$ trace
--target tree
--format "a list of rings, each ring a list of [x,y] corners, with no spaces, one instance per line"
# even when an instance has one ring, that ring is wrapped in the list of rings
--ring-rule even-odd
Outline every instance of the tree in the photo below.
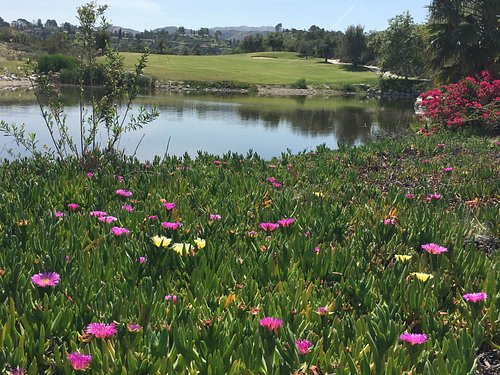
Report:
[[[268,46],[271,47],[272,51],[281,51],[283,48],[284,43],[284,39],[282,33],[274,32],[272,33],[268,33],[265,38],[265,41]]]
[[[346,56],[352,63],[355,67],[361,63],[361,58],[366,48],[366,37],[364,33],[364,28],[360,25],[356,26],[352,25],[347,28],[345,33],[344,42],[344,53]]]
[[[209,29],[205,27],[203,27],[198,30],[198,35],[203,37],[204,36],[208,36],[209,34]]]
[[[407,79],[409,75],[420,73],[423,69],[423,63],[422,52],[424,48],[424,42],[417,32],[417,27],[408,11],[389,20],[389,27],[381,34],[380,43],[376,48],[378,49],[379,62],[383,71],[390,71],[396,74],[403,76]]]
[[[325,63],[327,62],[328,58],[329,58],[333,57],[335,46],[336,48],[336,43],[333,37],[332,36],[327,34],[322,40],[319,45],[318,51],[321,57],[325,59]]]
[[[279,33],[280,32],[282,31],[282,23],[278,23],[275,27],[275,32]]]
[[[472,0],[468,1],[454,0],[433,0],[429,7],[430,14],[427,27],[429,35],[428,52],[430,59],[430,66],[434,71],[437,79],[443,83],[454,82],[467,75],[473,75],[481,70],[487,69],[493,72],[498,72],[500,60],[499,52],[500,48],[500,31],[497,17],[500,13],[500,2],[496,0]]]
[[[55,20],[47,19],[45,23],[45,28],[54,28],[54,29],[58,27],[58,25],[56,21]]]
[[[177,32],[178,34],[183,35],[185,34],[185,28],[183,26],[179,26],[181,27],[178,27]]]
[[[8,27],[10,26],[8,22],[5,22],[3,18],[1,16],[0,18],[0,27]]]

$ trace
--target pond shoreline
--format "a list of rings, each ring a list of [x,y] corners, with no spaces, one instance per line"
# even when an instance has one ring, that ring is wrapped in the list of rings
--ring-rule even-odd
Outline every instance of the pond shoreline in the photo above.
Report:
[[[251,95],[280,97],[293,96],[318,97],[345,96],[362,96],[378,98],[392,98],[396,99],[407,98],[415,98],[421,93],[417,92],[402,92],[394,90],[383,91],[363,84],[353,84],[354,90],[337,90],[329,88],[322,88],[311,86],[304,88],[294,88],[290,86],[274,85],[257,85],[255,89],[223,87],[205,87],[195,86],[181,82],[167,81],[169,82],[160,82],[155,85],[154,90],[166,92],[180,93],[193,94],[191,93],[210,94],[221,94],[225,95],[240,94],[247,94]],[[8,76],[0,76],[0,90],[32,89],[30,80],[26,77]],[[66,87],[71,85],[61,85]]]

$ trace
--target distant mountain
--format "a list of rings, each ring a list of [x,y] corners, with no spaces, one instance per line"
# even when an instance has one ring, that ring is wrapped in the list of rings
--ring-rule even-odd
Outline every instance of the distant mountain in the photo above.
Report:
[[[237,40],[241,40],[245,38],[245,37],[249,35],[260,34],[266,34],[270,32],[274,32],[275,28],[271,26],[252,27],[246,26],[240,26],[238,27],[215,27],[209,29],[210,34],[214,34],[217,30],[221,32],[221,39],[228,40],[233,39]]]
[[[210,34],[214,34],[218,31],[221,33],[220,38],[224,40],[240,40],[244,39],[248,35],[260,34],[264,34],[275,31],[275,28],[271,26],[262,26],[258,27],[242,26],[231,26],[227,27],[217,27],[209,28]],[[166,31],[170,34],[175,33],[179,28],[175,26],[167,26],[165,27],[157,28],[150,31],[155,32],[159,32]],[[110,29],[111,32],[117,31],[121,28],[124,33],[128,33],[134,35],[141,32],[136,30],[125,28],[118,26],[111,26]],[[188,35],[198,30],[185,29],[185,34]]]
[[[125,33],[130,34],[134,36],[137,34],[141,33],[141,31],[133,30],[135,29],[126,28],[119,26],[115,26],[113,25],[108,28],[109,32],[114,33],[115,31],[117,32],[121,29],[123,33]]]

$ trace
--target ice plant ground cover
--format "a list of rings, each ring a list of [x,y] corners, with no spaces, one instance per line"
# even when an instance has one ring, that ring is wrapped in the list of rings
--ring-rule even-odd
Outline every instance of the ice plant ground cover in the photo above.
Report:
[[[500,175],[500,143],[494,139],[442,133],[331,151],[321,147],[313,152],[266,161],[253,154],[216,156],[201,154],[196,160],[175,157],[146,163],[118,160],[110,167],[83,168],[70,160],[57,164],[41,160],[6,161],[0,165],[0,373],[24,369],[26,374],[70,374],[81,369],[93,374],[172,374],[176,373],[251,374],[325,373],[346,374],[364,373],[472,374],[479,348],[499,346],[498,258]],[[270,317],[280,322],[269,329],[261,325]],[[119,236],[113,228],[126,228],[128,234]],[[278,189],[268,181],[270,176],[281,184]],[[97,217],[114,217],[116,221],[99,221]],[[175,207],[166,210],[164,202],[175,202]],[[125,205],[133,206],[131,213],[121,208]],[[453,173],[442,171],[452,164]],[[115,193],[120,189],[133,195]]]

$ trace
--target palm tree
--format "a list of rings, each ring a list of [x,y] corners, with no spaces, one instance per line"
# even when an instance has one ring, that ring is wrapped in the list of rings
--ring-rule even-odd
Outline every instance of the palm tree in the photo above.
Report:
[[[498,71],[500,43],[499,18],[500,14],[500,2],[496,0],[474,0],[470,1],[454,0],[434,0],[429,7],[430,15],[428,24],[430,65],[435,72],[438,79],[444,83],[456,81],[466,75],[478,73],[480,70],[487,69],[493,72]]]

